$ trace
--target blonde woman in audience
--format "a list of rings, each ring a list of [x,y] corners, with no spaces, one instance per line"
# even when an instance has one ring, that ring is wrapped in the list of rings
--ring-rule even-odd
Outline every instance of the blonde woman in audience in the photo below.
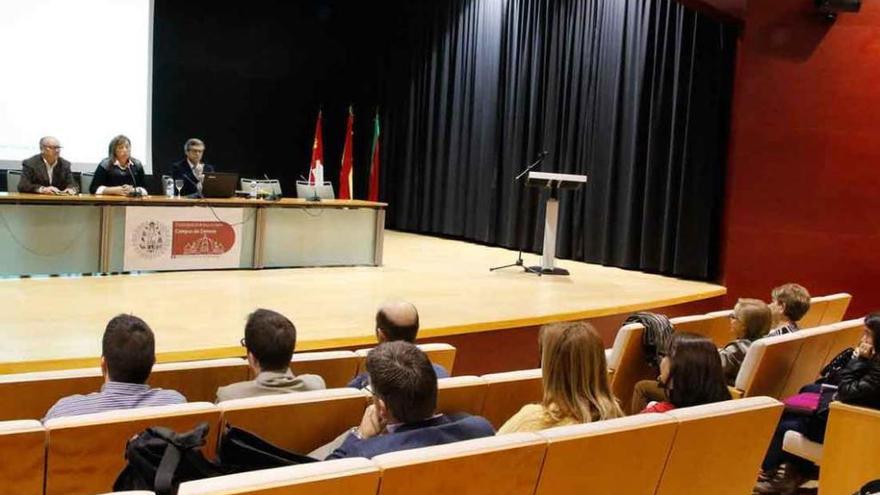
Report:
[[[730,326],[735,339],[724,346],[719,352],[725,379],[728,385],[733,385],[749,348],[754,341],[764,336],[769,332],[771,323],[771,311],[768,305],[759,299],[739,299],[739,300],[730,315]]]
[[[557,426],[585,423],[625,416],[611,392],[607,377],[607,368],[603,343],[591,325],[584,322],[566,322],[543,327],[539,339],[542,351],[542,369],[544,394],[542,403],[526,405],[499,429],[498,434],[526,431],[535,431]]]

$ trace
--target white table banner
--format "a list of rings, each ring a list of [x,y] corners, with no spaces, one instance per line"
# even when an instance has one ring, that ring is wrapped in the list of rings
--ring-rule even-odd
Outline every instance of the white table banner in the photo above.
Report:
[[[136,206],[125,208],[125,240],[123,270],[127,271],[142,270],[181,270],[239,268],[242,242],[242,224],[244,213],[243,208],[215,208],[199,207],[160,207]]]

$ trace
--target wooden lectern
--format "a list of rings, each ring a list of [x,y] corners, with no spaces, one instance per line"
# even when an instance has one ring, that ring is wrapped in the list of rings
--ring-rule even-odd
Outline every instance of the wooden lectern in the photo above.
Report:
[[[569,275],[568,271],[564,269],[555,267],[555,258],[557,239],[557,232],[559,201],[559,189],[576,189],[587,182],[587,175],[562,174],[541,172],[529,172],[526,182],[528,186],[545,188],[550,190],[550,195],[547,201],[546,206],[542,260],[541,266],[529,267],[534,271],[549,275]]]

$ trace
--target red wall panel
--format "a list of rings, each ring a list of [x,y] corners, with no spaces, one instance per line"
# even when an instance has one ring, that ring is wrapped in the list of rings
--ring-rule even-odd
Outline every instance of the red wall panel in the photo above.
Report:
[[[813,12],[811,0],[749,0],[740,47],[735,88],[722,255],[723,282],[728,288],[728,304],[738,297],[768,297],[771,287],[787,281],[798,281],[816,295],[845,291],[855,296],[848,316],[857,316],[880,307],[880,157],[880,1],[865,0],[860,14],[841,14],[836,22],[829,22]]]

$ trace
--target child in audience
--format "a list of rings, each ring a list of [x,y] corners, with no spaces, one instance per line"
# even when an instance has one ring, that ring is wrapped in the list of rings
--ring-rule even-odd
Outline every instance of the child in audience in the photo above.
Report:
[[[755,299],[739,299],[730,317],[731,330],[736,339],[719,350],[723,371],[728,385],[734,385],[738,373],[752,342],[766,335],[770,329],[771,321],[771,310],[765,302]]]
[[[805,473],[811,470],[813,466],[810,462],[782,451],[782,446],[785,433],[790,430],[800,432],[813,442],[823,442],[828,419],[829,408],[822,401],[818,410],[812,415],[799,412],[784,412],[770,445],[762,466],[763,469],[754,493],[767,494],[794,494],[806,478]],[[880,312],[875,312],[865,318],[865,331],[849,362],[838,374],[838,388],[833,400],[866,407],[880,409],[880,359],[875,349],[876,342],[880,342]],[[834,448],[846,448],[842,444]]]
[[[708,338],[693,334],[676,332],[670,343],[669,354],[661,362],[660,381],[666,388],[667,400],[650,404],[641,412],[665,412],[673,409],[700,405],[729,400],[731,396],[725,383],[719,352]]]
[[[557,426],[591,422],[624,416],[623,412],[611,392],[607,377],[607,367],[603,343],[591,325],[585,322],[568,322],[545,326],[540,333],[540,344],[542,352],[542,377],[544,393],[542,403],[526,405],[499,429],[499,434],[526,431],[535,431]]]
[[[773,330],[767,335],[772,337],[792,333],[799,330],[798,322],[808,311],[810,307],[810,293],[802,286],[795,283],[788,283],[772,289],[771,296],[772,301],[769,306],[773,315]]]

